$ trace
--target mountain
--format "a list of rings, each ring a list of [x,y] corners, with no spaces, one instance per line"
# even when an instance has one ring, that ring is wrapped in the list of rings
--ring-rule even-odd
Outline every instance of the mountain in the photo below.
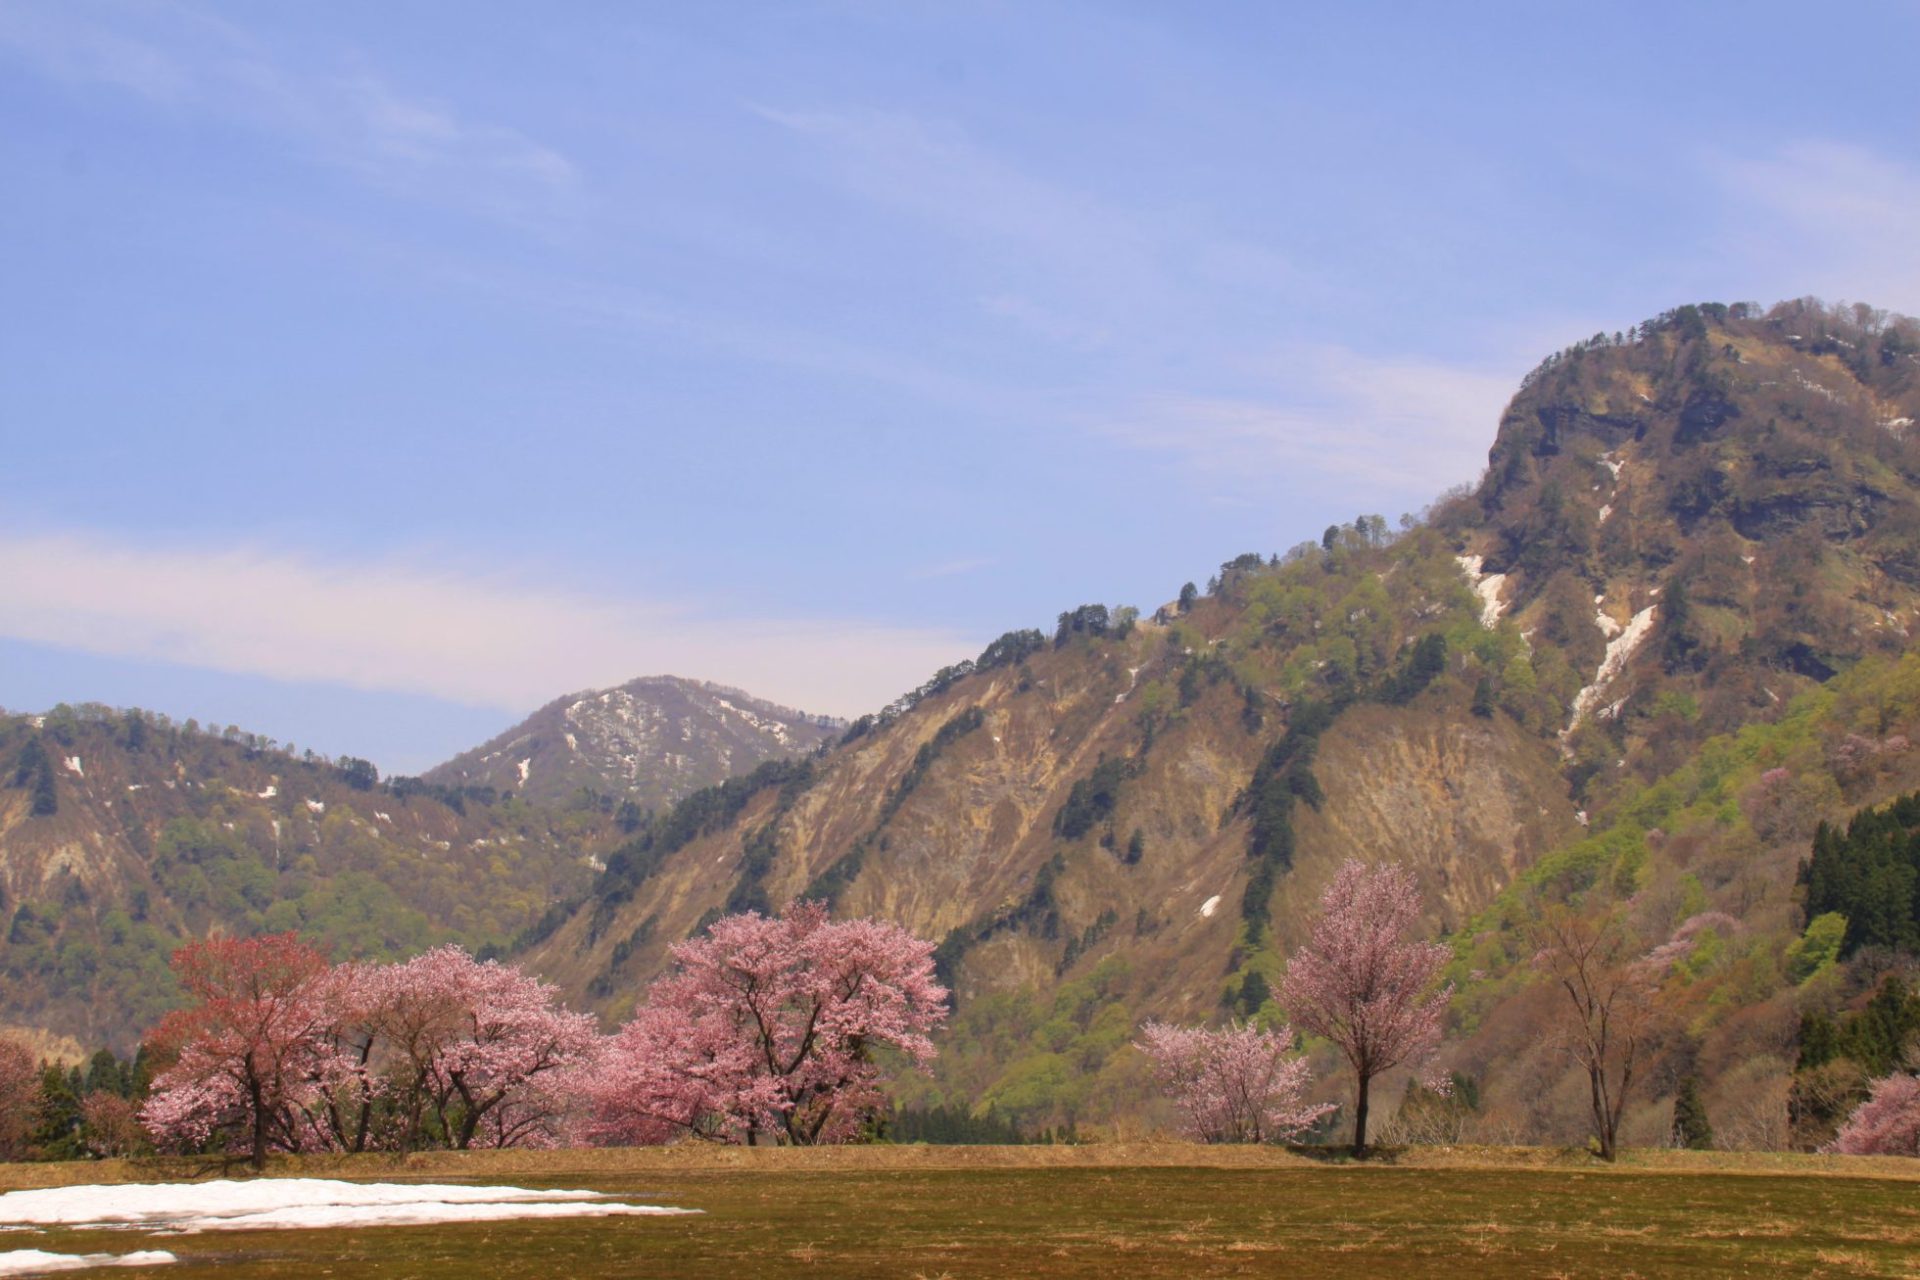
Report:
[[[522,723],[423,775],[427,782],[449,786],[485,786],[539,803],[566,804],[583,790],[653,809],[773,758],[805,754],[833,738],[844,725],[835,719],[795,711],[720,685],[668,676],[643,677],[615,688],[571,694],[546,705]]]
[[[453,789],[401,778],[380,782],[366,761],[297,757],[237,728],[218,733],[137,711],[62,706],[43,716],[0,716],[0,1022],[128,1051],[177,997],[167,958],[181,942],[210,933],[302,930],[344,956],[402,957],[443,941],[500,948],[537,921],[555,901],[577,897],[620,832],[605,808],[538,808],[477,788]]]
[[[935,936],[959,1006],[927,1100],[987,1107],[1032,1124],[1130,1114],[1146,1095],[1138,1056],[1122,1052],[1142,1016],[1198,1018],[1260,1010],[1332,871],[1348,856],[1407,862],[1422,878],[1432,921],[1461,955],[1452,1063],[1474,1080],[1483,1134],[1578,1140],[1581,1087],[1542,1031],[1556,1010],[1527,963],[1526,924],[1549,902],[1626,911],[1642,938],[1688,959],[1667,1000],[1690,1015],[1653,1047],[1627,1133],[1656,1132],[1681,1075],[1702,1073],[1710,1107],[1784,1118],[1801,1015],[1845,1017],[1877,980],[1863,962],[1794,967],[1805,912],[1795,873],[1819,819],[1838,819],[1918,782],[1905,744],[1920,727],[1920,661],[1908,652],[1920,598],[1919,326],[1903,317],[1801,304],[1687,307],[1565,350],[1531,373],[1499,422],[1486,476],[1396,535],[1368,516],[1280,554],[1244,554],[1147,620],[1092,604],[1061,615],[1054,633],[1014,632],[850,731],[819,759],[778,763],[691,796],[617,849],[578,910],[536,937],[523,958],[611,1017],[623,1013],[677,942],[720,912],[813,896]]]
[[[1884,981],[1919,976],[1920,799],[1878,808],[1920,789],[1920,436],[1920,323],[1806,301],[1775,306],[1690,306],[1566,349],[1528,375],[1497,424],[1486,474],[1395,531],[1368,515],[1283,551],[1241,554],[1149,615],[1093,603],[1065,611],[1050,630],[1015,630],[812,751],[788,720],[786,749],[756,757],[713,726],[774,719],[735,694],[671,683],[710,712],[685,738],[727,747],[700,787],[646,812],[629,787],[677,749],[660,689],[576,695],[424,781],[378,781],[361,761],[300,761],[263,743],[90,708],[0,721],[0,875],[6,1020],[120,1046],[166,1001],[165,948],[207,929],[309,928],[347,954],[398,954],[446,938],[505,947],[584,1006],[617,1020],[670,961],[669,948],[722,913],[813,897],[932,936],[958,1003],[932,1078],[906,1084],[905,1101],[986,1109],[1023,1126],[1137,1121],[1156,1104],[1132,1040],[1142,1019],[1278,1015],[1270,994],[1334,870],[1348,857],[1405,862],[1424,886],[1430,928],[1455,948],[1446,1066],[1461,1078],[1458,1134],[1481,1141],[1581,1141],[1586,1088],[1552,1035],[1560,998],[1540,980],[1530,928],[1547,909],[1618,917],[1663,976],[1623,1141],[1664,1141],[1681,1082],[1692,1077],[1723,1140],[1759,1146],[1813,1143],[1920,1022],[1920,1004]]]

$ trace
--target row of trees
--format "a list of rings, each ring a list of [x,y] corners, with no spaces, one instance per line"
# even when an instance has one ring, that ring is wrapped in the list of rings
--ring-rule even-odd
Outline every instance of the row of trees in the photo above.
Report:
[[[744,1144],[844,1142],[883,1132],[888,1071],[929,1064],[948,998],[935,976],[932,943],[872,920],[833,921],[821,903],[795,903],[776,917],[746,911],[673,948],[674,968],[652,985],[631,1021],[609,1038],[559,1003],[555,989],[511,967],[444,946],[399,964],[334,963],[294,933],[196,942],[175,956],[181,983],[195,1003],[162,1021],[134,1074],[156,1073],[137,1119],[161,1150],[246,1157],[257,1170],[273,1152],[661,1143],[687,1138]],[[1294,1026],[1233,1025],[1218,1030],[1147,1023],[1137,1040],[1194,1138],[1215,1143],[1297,1139],[1335,1110],[1309,1101],[1310,1069],[1295,1047],[1294,1025],[1338,1049],[1351,1073],[1354,1154],[1368,1151],[1371,1089],[1384,1072],[1430,1067],[1453,988],[1439,981],[1451,950],[1416,938],[1422,906],[1416,879],[1405,867],[1347,862],[1326,889],[1307,941],[1291,958],[1276,993]],[[1555,910],[1538,924],[1536,967],[1567,998],[1566,1047],[1589,1075],[1597,1153],[1611,1160],[1646,1021],[1647,999],[1678,945],[1633,954],[1615,920]],[[1899,1068],[1877,1081],[1830,1148],[1839,1152],[1920,1154],[1920,1084]],[[31,1117],[44,1108],[46,1074],[20,1046],[0,1043],[0,1118]],[[112,1063],[95,1098],[115,1154],[133,1147],[126,1073]],[[22,1134],[0,1131],[7,1156],[23,1151]],[[1447,1082],[1428,1078],[1422,1095],[1446,1094]]]
[[[166,1017],[151,1039],[160,1069],[139,1118],[162,1151],[240,1154],[260,1169],[271,1152],[542,1146],[568,1142],[655,1143],[689,1136],[729,1142],[813,1144],[857,1137],[883,1109],[883,1059],[922,1065],[934,1055],[929,1035],[945,1019],[946,991],[933,979],[932,946],[896,927],[866,920],[832,921],[819,904],[802,903],[773,918],[749,912],[720,919],[705,935],[675,948],[675,968],[656,982],[633,1019],[613,1037],[599,1036],[590,1017],[562,1008],[555,988],[498,961],[480,961],[450,945],[398,964],[333,963],[294,933],[210,940],[181,949],[175,967],[193,1004]]]

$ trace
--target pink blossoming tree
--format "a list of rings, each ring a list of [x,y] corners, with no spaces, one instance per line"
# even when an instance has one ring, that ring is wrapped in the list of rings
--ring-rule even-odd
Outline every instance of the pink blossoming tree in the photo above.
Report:
[[[1414,874],[1396,864],[1368,865],[1349,859],[1323,894],[1321,911],[1307,943],[1292,955],[1281,988],[1281,1001],[1298,1025],[1336,1044],[1352,1068],[1356,1079],[1354,1155],[1365,1155],[1371,1083],[1379,1074],[1399,1066],[1421,1064],[1437,1049],[1443,1015],[1452,993],[1451,985],[1435,990],[1435,982],[1452,954],[1445,946],[1410,939],[1419,922],[1422,901]]]
[[[183,989],[196,1003],[167,1016],[153,1038],[163,1051],[178,1051],[176,1062],[158,1077],[140,1119],[163,1149],[199,1151],[215,1143],[245,1153],[257,1172],[272,1150],[297,1151],[318,1145],[313,1125],[314,1082],[342,1069],[332,1034],[332,973],[323,954],[291,933],[240,939],[212,939],[183,947],[172,958]]]
[[[244,1150],[258,1170],[269,1151],[412,1149],[431,1144],[461,1148],[553,1145],[572,1105],[573,1090],[562,1083],[591,1061],[601,1044],[590,1017],[560,1007],[556,989],[498,962],[479,962],[457,947],[441,947],[405,963],[327,965],[318,952],[291,935],[197,943],[175,956],[183,985],[200,1003],[168,1017],[155,1040],[178,1057],[156,1080],[140,1118],[162,1150]]]
[[[1310,1105],[1300,1099],[1311,1078],[1308,1064],[1293,1051],[1293,1033],[1288,1026],[1264,1031],[1249,1023],[1218,1030],[1148,1022],[1137,1045],[1154,1063],[1156,1079],[1181,1111],[1186,1133],[1206,1143],[1260,1143],[1292,1139],[1335,1108],[1330,1104]]]
[[[882,1050],[921,1066],[935,1054],[928,1035],[945,1020],[947,991],[933,978],[932,945],[893,925],[867,920],[831,921],[820,903],[795,903],[775,918],[749,912],[720,919],[704,936],[674,947],[675,969],[655,982],[634,1018],[616,1034],[591,1085],[591,1138],[602,1143],[657,1143],[688,1135],[726,1142],[809,1145],[851,1139],[882,1102]]]
[[[1920,1157],[1920,1078],[1904,1073],[1896,1073],[1873,1082],[1869,1097],[1854,1110],[1826,1150],[1837,1154],[1856,1155],[1896,1155]]]

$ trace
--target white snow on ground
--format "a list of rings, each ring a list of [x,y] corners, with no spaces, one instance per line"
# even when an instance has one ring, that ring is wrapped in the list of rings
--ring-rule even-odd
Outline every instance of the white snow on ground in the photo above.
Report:
[[[1204,902],[1199,909],[1199,914],[1203,917],[1211,917],[1221,900],[1221,895],[1213,895]]]
[[[170,1252],[158,1250],[139,1251],[121,1255],[102,1253],[80,1255],[62,1254],[33,1249],[0,1251],[0,1277],[34,1275],[99,1267],[125,1267],[165,1265],[177,1262],[176,1256]]]
[[[1611,504],[1605,504],[1599,509],[1598,518],[1600,523],[1604,524],[1613,512],[1613,508]]]
[[[84,777],[84,773],[81,758],[76,755],[65,757],[64,762],[66,769],[78,776]]]
[[[325,802],[315,799],[307,799],[305,802],[307,808],[312,812],[316,814],[324,814],[326,807]]]
[[[1610,638],[1619,634],[1622,629],[1621,625],[1602,610],[1597,610],[1595,617],[1596,625]]]
[[[1484,557],[1476,555],[1461,555],[1454,558],[1472,583],[1474,591],[1482,603],[1481,622],[1486,628],[1493,629],[1506,606],[1500,596],[1507,578],[1506,574],[1483,574]]]
[[[1616,451],[1603,456],[1601,460],[1603,465],[1607,467],[1613,479],[1617,482],[1622,468],[1623,462]]]
[[[391,824],[392,820],[390,815],[381,811],[375,811],[374,816],[379,821]]]
[[[266,799],[270,799],[277,796],[277,786],[273,784],[269,784],[265,789],[257,794],[257,798]]]
[[[1650,605],[1634,615],[1624,629],[1610,639],[1603,659],[1592,683],[1578,692],[1574,700],[1569,729],[1578,724],[1597,702],[1604,687],[1624,669],[1625,665],[1650,631],[1657,606]]]
[[[699,1211],[612,1201],[599,1192],[580,1190],[530,1190],[508,1186],[361,1184],[321,1179],[264,1179],[252,1181],[64,1187],[0,1194],[0,1226],[140,1227],[179,1232],[289,1228],[359,1227],[621,1215],[672,1215]]]
[[[520,781],[524,785],[528,779],[530,768],[531,758],[529,757],[519,761],[516,766]]]

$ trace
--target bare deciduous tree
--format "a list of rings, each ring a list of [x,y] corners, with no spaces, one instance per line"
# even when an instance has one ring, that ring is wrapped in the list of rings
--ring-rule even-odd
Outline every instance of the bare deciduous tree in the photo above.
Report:
[[[1602,1160],[1615,1160],[1621,1118],[1635,1077],[1635,1068],[1652,1023],[1658,979],[1655,968],[1633,953],[1633,940],[1619,914],[1589,915],[1554,905],[1530,931],[1537,952],[1536,965],[1565,996],[1567,1050],[1588,1076],[1592,1125]]]

